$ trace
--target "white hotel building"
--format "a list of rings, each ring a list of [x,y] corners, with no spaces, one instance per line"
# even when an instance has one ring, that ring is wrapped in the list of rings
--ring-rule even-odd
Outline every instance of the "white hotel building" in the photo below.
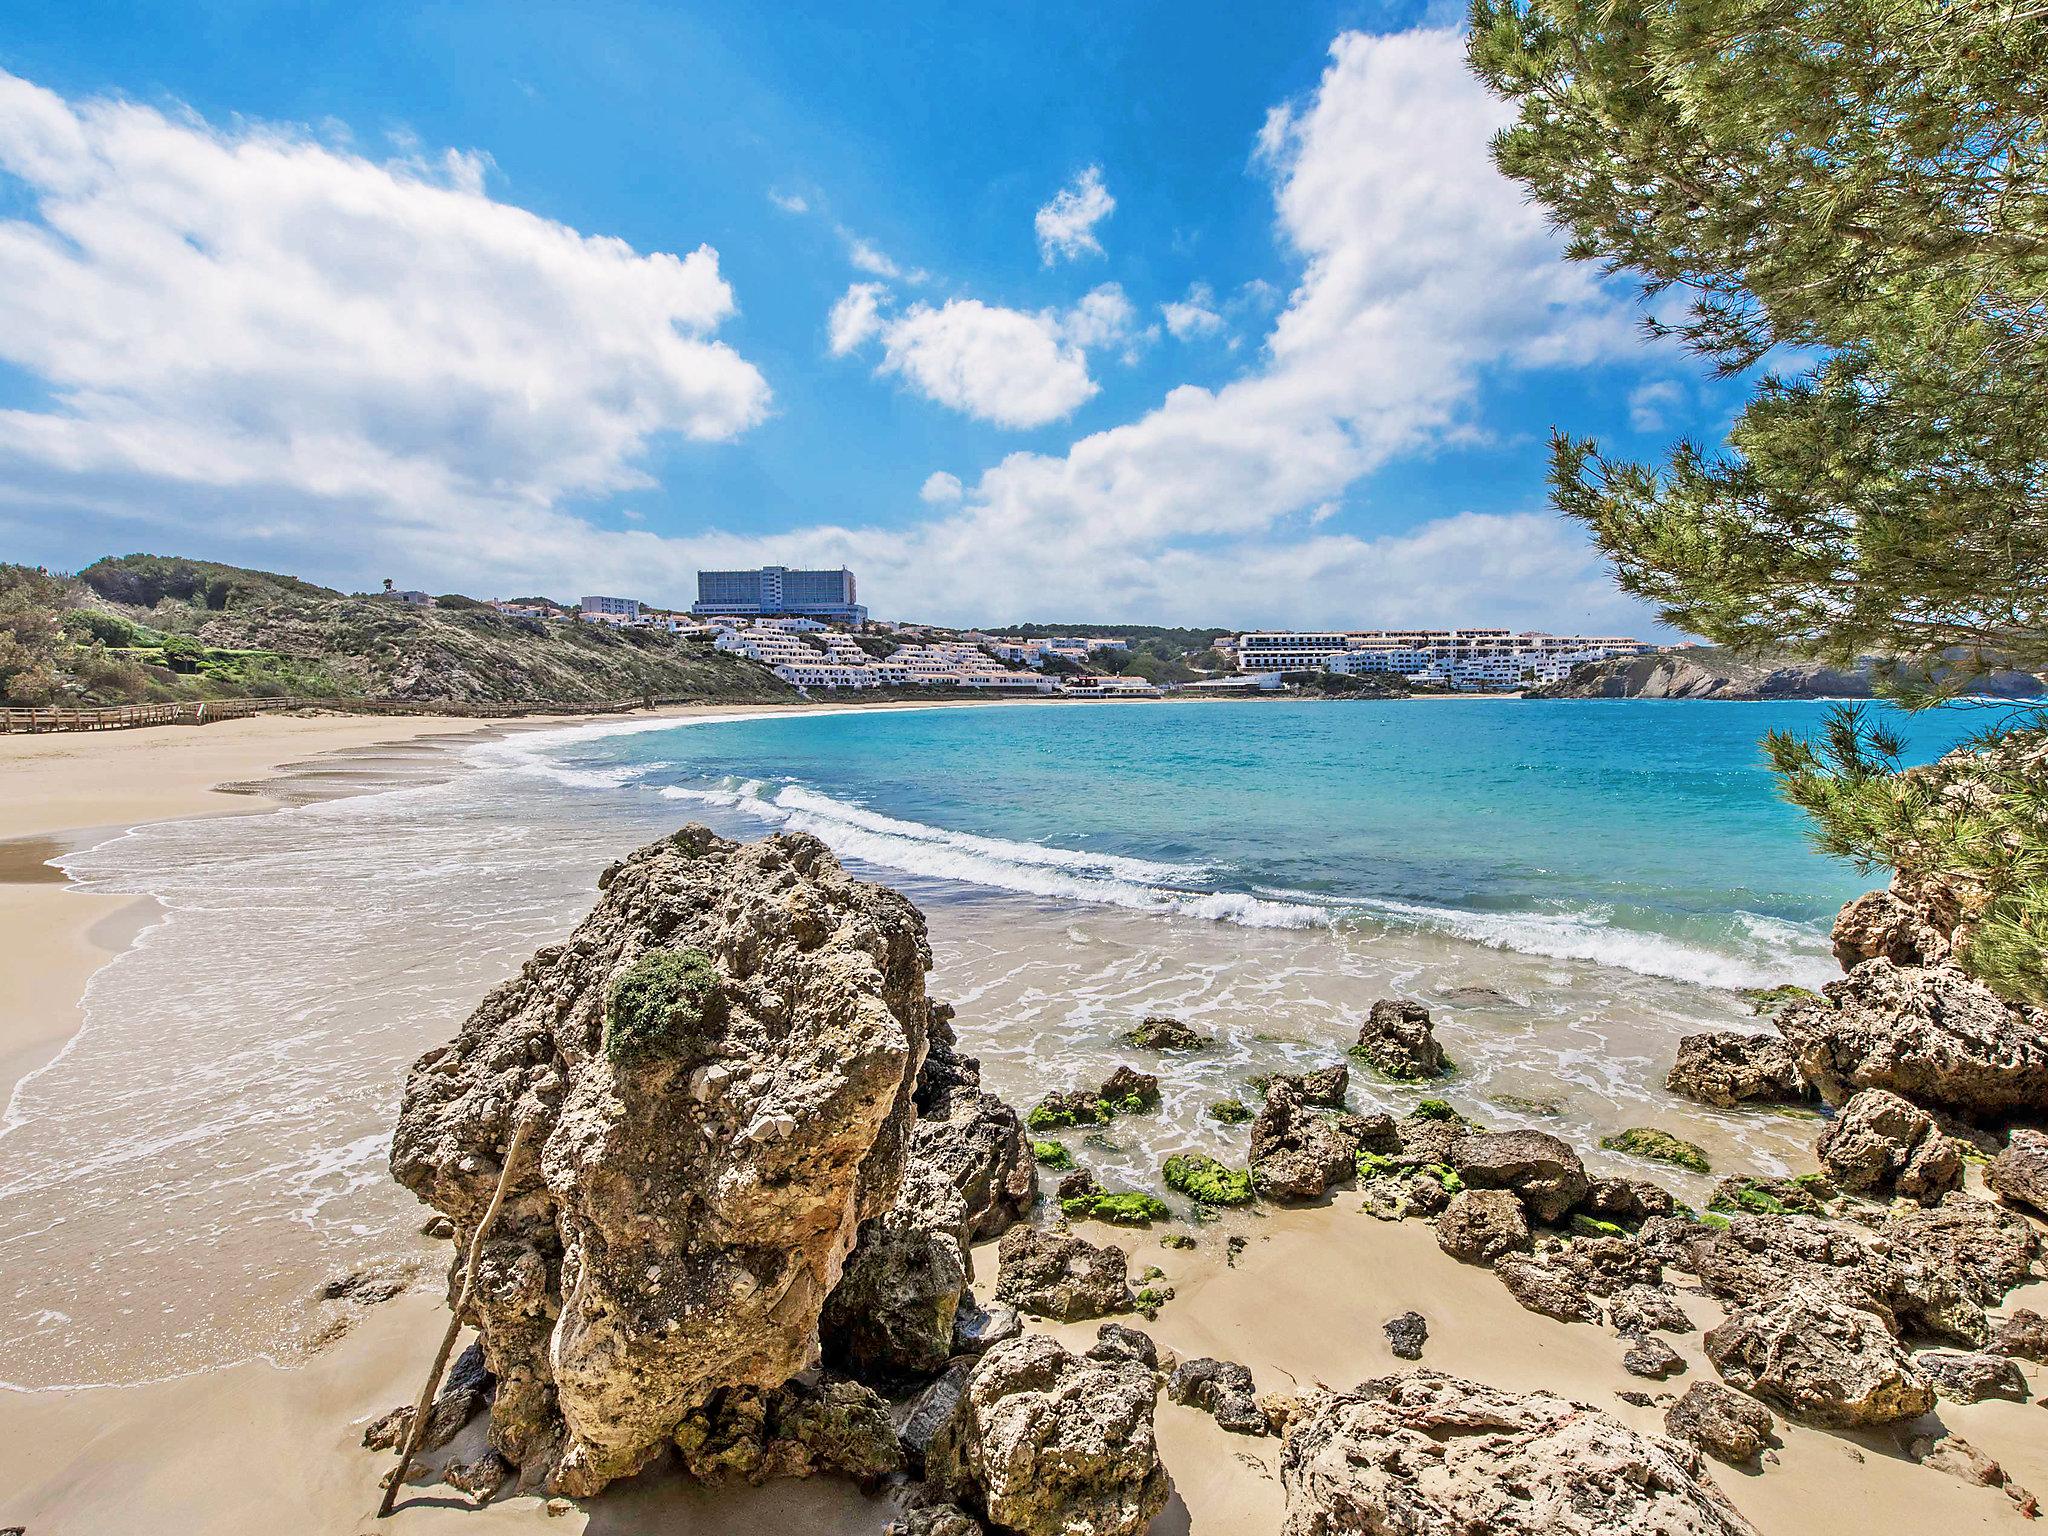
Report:
[[[1246,673],[1325,671],[1352,675],[1379,674],[1463,690],[1496,690],[1561,681],[1575,665],[1614,656],[1639,654],[1655,647],[1628,637],[1565,636],[1487,628],[1483,629],[1251,632],[1236,637],[1237,668]]]

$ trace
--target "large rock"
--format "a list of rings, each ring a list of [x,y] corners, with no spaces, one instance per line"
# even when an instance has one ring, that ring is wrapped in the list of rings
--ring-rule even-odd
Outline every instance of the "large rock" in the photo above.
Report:
[[[1447,1161],[1469,1187],[1513,1190],[1537,1221],[1556,1223],[1588,1193],[1589,1181],[1579,1157],[1566,1142],[1543,1131],[1523,1130],[1461,1135],[1451,1143]]]
[[[1962,1403],[1973,1403],[1993,1397],[2023,1403],[2029,1393],[2024,1375],[2011,1358],[2003,1354],[1939,1350],[1920,1351],[1912,1357],[1912,1364],[1930,1381],[1939,1397]]]
[[[1667,1434],[1693,1445],[1724,1462],[1737,1466],[1749,1462],[1762,1451],[1773,1428],[1773,1417],[1763,1405],[1717,1382],[1695,1382],[1667,1409],[1664,1420]]]
[[[968,1236],[973,1243],[992,1239],[1029,1214],[1038,1194],[1037,1165],[1018,1112],[993,1094],[974,1087],[961,1087],[935,1099],[912,1128],[910,1160],[942,1170],[957,1188],[965,1204]]]
[[[1432,1019],[1426,1006],[1413,1000],[1382,999],[1373,1003],[1351,1053],[1387,1077],[1411,1081],[1443,1076],[1450,1068],[1445,1054],[1434,1035]]]
[[[1994,1352],[2011,1357],[2048,1364],[2048,1318],[2030,1309],[2021,1308],[1997,1324],[1987,1347]]]
[[[1771,1021],[1796,1052],[1801,1072],[1830,1104],[1841,1105],[1861,1089],[1885,1088],[1921,1105],[1975,1120],[2002,1121],[2038,1111],[2048,1100],[2048,1028],[2039,1009],[2010,1004],[1952,964],[1904,968],[1883,957],[1862,961],[1848,976],[1824,988],[1828,1001],[1795,1001]]]
[[[1210,1415],[1222,1429],[1232,1433],[1257,1436],[1267,1433],[1266,1419],[1259,1405],[1252,1372],[1240,1363],[1204,1357],[1186,1360],[1174,1367],[1165,1389],[1171,1401],[1200,1409]]]
[[[924,1380],[942,1371],[953,1352],[957,1312],[972,1276],[965,1205],[952,1181],[939,1168],[912,1161],[892,1209],[865,1224],[838,1286],[829,1296],[819,1324],[826,1362],[859,1378],[894,1385]]]
[[[1075,1321],[1130,1311],[1136,1303],[1128,1283],[1128,1257],[1119,1247],[1094,1245],[1068,1232],[1020,1225],[1007,1232],[998,1245],[997,1297],[1021,1311],[1062,1321]]]
[[[1865,892],[1851,901],[1839,911],[1831,933],[1833,953],[1845,972],[1872,958],[1882,958],[1898,966],[1924,966],[1938,964],[1951,956],[1950,938],[1929,910],[1891,890]]]
[[[864,1384],[828,1377],[814,1386],[799,1380],[769,1391],[745,1387],[722,1390],[690,1414],[675,1431],[674,1442],[685,1469],[697,1480],[713,1487],[741,1481],[756,1486],[772,1479],[832,1473],[872,1486],[903,1468],[904,1460],[885,1402]]]
[[[1677,1442],[1637,1433],[1596,1409],[1545,1393],[1518,1395],[1428,1370],[1366,1381],[1349,1393],[1323,1395],[1288,1431],[1281,1455],[1281,1479],[1288,1506],[1283,1536],[1471,1536],[1753,1536],[1753,1529],[1714,1486],[1695,1450]]]
[[[1791,1047],[1777,1035],[1732,1030],[1707,1032],[1682,1037],[1665,1085],[1669,1091],[1711,1105],[1726,1108],[1745,1102],[1799,1102],[1810,1095]]]
[[[2039,1235],[2027,1220],[1990,1202],[1957,1191],[1944,1197],[1939,1204],[1892,1215],[1878,1231],[1879,1245],[1896,1275],[1916,1267],[1953,1276],[1956,1288],[1982,1307],[1994,1307],[2028,1278],[2041,1247]],[[1897,1279],[1890,1288],[1901,1289]]]
[[[1494,1264],[1496,1275],[1513,1298],[1526,1309],[1561,1322],[1599,1323],[1603,1310],[1592,1297],[1583,1271],[1557,1259],[1508,1254]]]
[[[1963,1171],[1961,1146],[1942,1132],[1927,1111],[1884,1089],[1864,1089],[1851,1098],[1824,1129],[1815,1147],[1820,1161],[1840,1188],[1878,1198],[1902,1197],[1927,1203],[1961,1186]]]
[[[920,913],[896,893],[850,879],[818,839],[789,833],[742,846],[692,826],[607,870],[597,906],[564,943],[545,948],[484,1000],[453,1042],[422,1057],[409,1074],[390,1160],[395,1177],[455,1222],[458,1256],[491,1198],[517,1120],[531,1130],[480,1264],[471,1315],[499,1384],[490,1422],[493,1447],[559,1491],[585,1495],[647,1463],[691,1413],[727,1388],[777,1389],[810,1362],[820,1313],[863,1224],[891,1208],[901,1177],[929,1020],[923,979],[931,961]]]
[[[1466,1263],[1490,1264],[1507,1254],[1529,1249],[1532,1235],[1520,1199],[1506,1190],[1464,1190],[1455,1195],[1437,1222],[1437,1241],[1442,1251]]]
[[[1250,1143],[1250,1170],[1255,1189],[1263,1196],[1280,1201],[1314,1200],[1334,1185],[1356,1176],[1356,1156],[1364,1138],[1365,1123],[1360,1117],[1314,1109],[1303,1095],[1301,1079],[1277,1078],[1268,1087],[1265,1104],[1254,1123]]]
[[[1795,1420],[1826,1427],[1857,1427],[1895,1423],[1919,1417],[1933,1406],[1933,1392],[1876,1315],[1805,1289],[1796,1289],[1781,1300],[1757,1309],[1739,1308],[1703,1337],[1706,1352],[1720,1374],[1732,1385],[1774,1404]]]
[[[1164,1507],[1171,1487],[1153,1438],[1155,1381],[1151,1371],[1137,1362],[1091,1360],[1071,1353],[1046,1335],[1029,1335],[994,1347],[975,1364],[953,1418],[936,1434],[925,1457],[927,1482],[961,1506],[1020,1536],[1137,1536]]]
[[[1991,1188],[2007,1201],[2030,1208],[2042,1217],[2048,1217],[2048,1134],[2030,1129],[2015,1129],[2006,1145],[1992,1162],[1986,1176]]]

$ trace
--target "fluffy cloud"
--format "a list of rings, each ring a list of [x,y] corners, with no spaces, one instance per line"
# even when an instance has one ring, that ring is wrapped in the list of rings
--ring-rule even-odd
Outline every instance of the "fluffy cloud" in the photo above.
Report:
[[[1185,340],[1195,337],[1213,334],[1223,328],[1223,317],[1215,309],[1215,296],[1209,285],[1199,281],[1191,285],[1184,299],[1163,304],[1161,308],[1167,329],[1176,339]]]
[[[889,292],[880,283],[860,283],[852,285],[833,307],[828,317],[828,343],[834,356],[844,356],[878,335],[884,326],[881,307]]]
[[[1035,213],[1035,229],[1043,263],[1049,266],[1059,259],[1073,260],[1088,254],[1103,255],[1103,249],[1094,227],[1112,214],[1117,204],[1104,185],[1099,166],[1090,166]]]
[[[0,357],[45,381],[49,405],[0,411],[0,456],[10,491],[119,499],[139,483],[256,496],[287,506],[348,505],[398,523],[545,511],[562,499],[646,485],[639,458],[659,436],[728,440],[764,417],[770,392],[758,369],[713,335],[736,307],[713,250],[642,254],[617,239],[593,238],[485,196],[481,160],[379,164],[291,131],[256,127],[227,131],[114,100],[78,104],[0,72],[0,187],[11,177],[20,215],[0,220]]]
[[[1062,334],[1077,347],[1092,348],[1130,340],[1135,327],[1136,312],[1120,285],[1112,282],[1103,284],[1091,290],[1068,311],[1061,323]]]
[[[949,505],[959,502],[964,494],[964,486],[958,477],[946,471],[936,471],[929,476],[920,489],[920,499],[930,505]]]

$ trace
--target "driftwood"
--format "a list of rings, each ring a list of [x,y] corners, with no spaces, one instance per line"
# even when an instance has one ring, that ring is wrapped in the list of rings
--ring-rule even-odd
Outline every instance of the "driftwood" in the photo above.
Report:
[[[532,1121],[528,1116],[517,1123],[492,1197],[471,1240],[465,1265],[463,1286],[421,1394],[415,1406],[400,1449],[398,1466],[390,1477],[375,1515],[379,1520],[389,1516],[426,1431],[431,1408],[474,1291],[475,1277],[481,1251],[506,1195],[516,1163]]]

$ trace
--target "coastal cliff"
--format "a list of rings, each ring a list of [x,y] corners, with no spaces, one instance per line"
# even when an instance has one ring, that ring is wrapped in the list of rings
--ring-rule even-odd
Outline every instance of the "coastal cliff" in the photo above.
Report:
[[[1851,668],[1788,657],[1746,658],[1718,647],[1691,646],[1585,663],[1574,668],[1562,682],[1526,690],[1525,697],[1547,699],[1641,698],[1747,701],[1778,699],[1861,699],[1876,696],[1877,662],[1867,657]],[[2002,669],[1985,678],[1976,691],[1993,696],[2023,698],[2048,693],[2048,685],[2031,673]]]

